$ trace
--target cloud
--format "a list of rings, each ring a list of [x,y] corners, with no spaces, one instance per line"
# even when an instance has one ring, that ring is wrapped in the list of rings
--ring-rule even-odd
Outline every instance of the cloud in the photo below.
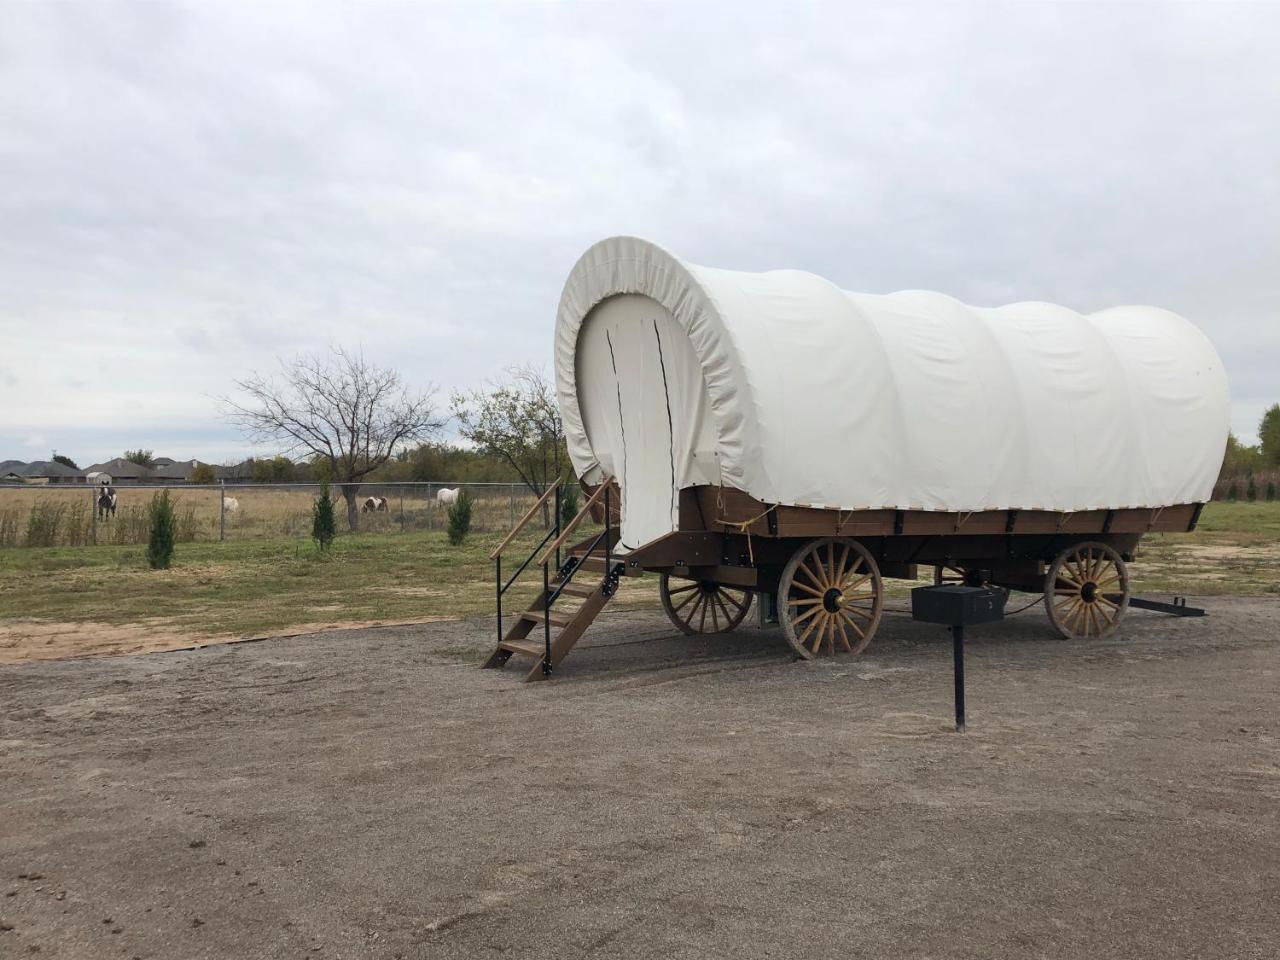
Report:
[[[1233,383],[1236,432],[1251,437],[1261,409],[1279,398],[1280,126],[1280,9],[1258,5],[954,5],[889,7],[679,4],[6,4],[0,12],[0,376],[21,376],[22,402],[0,408],[0,456],[34,456],[22,438],[38,432],[83,460],[116,453],[117,439],[225,460],[246,450],[211,401],[247,372],[331,342],[362,346],[372,359],[397,365],[412,383],[467,386],[521,361],[549,363],[552,319],[563,278],[581,250],[605,235],[635,232],[696,262],[741,269],[805,268],[852,290],[935,288],[975,303],[1047,298],[1085,311],[1125,302],[1153,302],[1192,317],[1219,346]]]

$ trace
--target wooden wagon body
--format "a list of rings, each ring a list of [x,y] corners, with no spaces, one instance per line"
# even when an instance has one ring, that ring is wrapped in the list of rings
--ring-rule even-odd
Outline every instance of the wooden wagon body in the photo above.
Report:
[[[1050,621],[1065,636],[1102,636],[1116,629],[1130,594],[1126,566],[1143,534],[1193,529],[1220,467],[1227,435],[1227,387],[1220,360],[1206,338],[1184,319],[1156,308],[1124,307],[1086,316],[1047,303],[976,309],[940,295],[915,291],[884,296],[849,294],[808,273],[743,274],[691,266],[643,240],[616,237],[589,249],[569,275],[556,324],[556,380],[571,458],[596,521],[608,520],[605,536],[578,544],[547,579],[547,651],[557,584],[594,559],[606,598],[618,575],[661,574],[663,603],[674,624],[685,632],[724,632],[742,623],[754,594],[800,656],[859,651],[869,642],[881,618],[885,577],[915,578],[921,564],[933,567],[936,578],[1044,593]],[[566,635],[582,632],[567,611],[559,616]],[[556,531],[555,546],[567,544],[570,531]]]

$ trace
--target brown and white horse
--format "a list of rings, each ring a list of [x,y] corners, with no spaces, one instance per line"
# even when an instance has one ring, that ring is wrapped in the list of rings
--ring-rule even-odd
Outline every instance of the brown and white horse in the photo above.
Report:
[[[108,484],[100,488],[96,501],[98,519],[103,520],[115,515],[117,507],[118,499],[116,492]]]
[[[366,513],[371,512],[387,512],[388,508],[388,501],[386,497],[375,496],[366,498],[363,503],[362,512]]]

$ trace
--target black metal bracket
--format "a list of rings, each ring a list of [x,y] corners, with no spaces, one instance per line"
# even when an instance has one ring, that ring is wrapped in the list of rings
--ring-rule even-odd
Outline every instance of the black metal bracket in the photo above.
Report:
[[[905,525],[905,512],[901,510],[896,510],[894,517],[894,536],[900,536],[903,534]]]
[[[778,530],[778,525],[776,512],[777,508],[777,503],[770,506],[766,514],[767,529],[771,536],[777,536]]]
[[[1109,533],[1115,518],[1116,511],[1113,509],[1109,509],[1106,514],[1102,530],[1104,534]]]
[[[1188,606],[1184,597],[1174,597],[1173,602],[1169,603],[1131,596],[1127,605],[1133,608],[1149,610],[1182,617],[1200,617],[1208,615],[1206,609]],[[1108,595],[1108,598],[1117,602],[1121,599],[1121,595]]]
[[[624,566],[621,562],[610,567],[608,572],[605,577],[601,588],[601,592],[604,597],[611,597],[617,588],[624,571]]]
[[[1193,531],[1196,529],[1205,505],[1204,503],[1197,503],[1194,508],[1193,513],[1188,526],[1188,531]]]

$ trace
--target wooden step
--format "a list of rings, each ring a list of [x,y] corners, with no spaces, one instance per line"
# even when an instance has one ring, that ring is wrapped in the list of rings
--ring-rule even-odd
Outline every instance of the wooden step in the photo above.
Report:
[[[602,555],[593,554],[588,556],[582,556],[574,555],[578,560],[577,568],[583,570],[588,570],[602,573],[606,571],[607,567],[604,559]],[[619,562],[615,560],[614,563]]]
[[[549,614],[550,623],[554,626],[564,627],[572,622],[577,611],[564,611],[553,608]],[[542,610],[532,610],[522,613],[521,618],[539,624],[543,624],[548,615]]]
[[[561,588],[561,596],[570,596],[584,599],[592,597],[600,587],[600,583],[579,583],[571,581]]]
[[[521,640],[504,640],[499,644],[499,648],[515,653],[539,659],[543,658],[545,654],[545,644]]]

